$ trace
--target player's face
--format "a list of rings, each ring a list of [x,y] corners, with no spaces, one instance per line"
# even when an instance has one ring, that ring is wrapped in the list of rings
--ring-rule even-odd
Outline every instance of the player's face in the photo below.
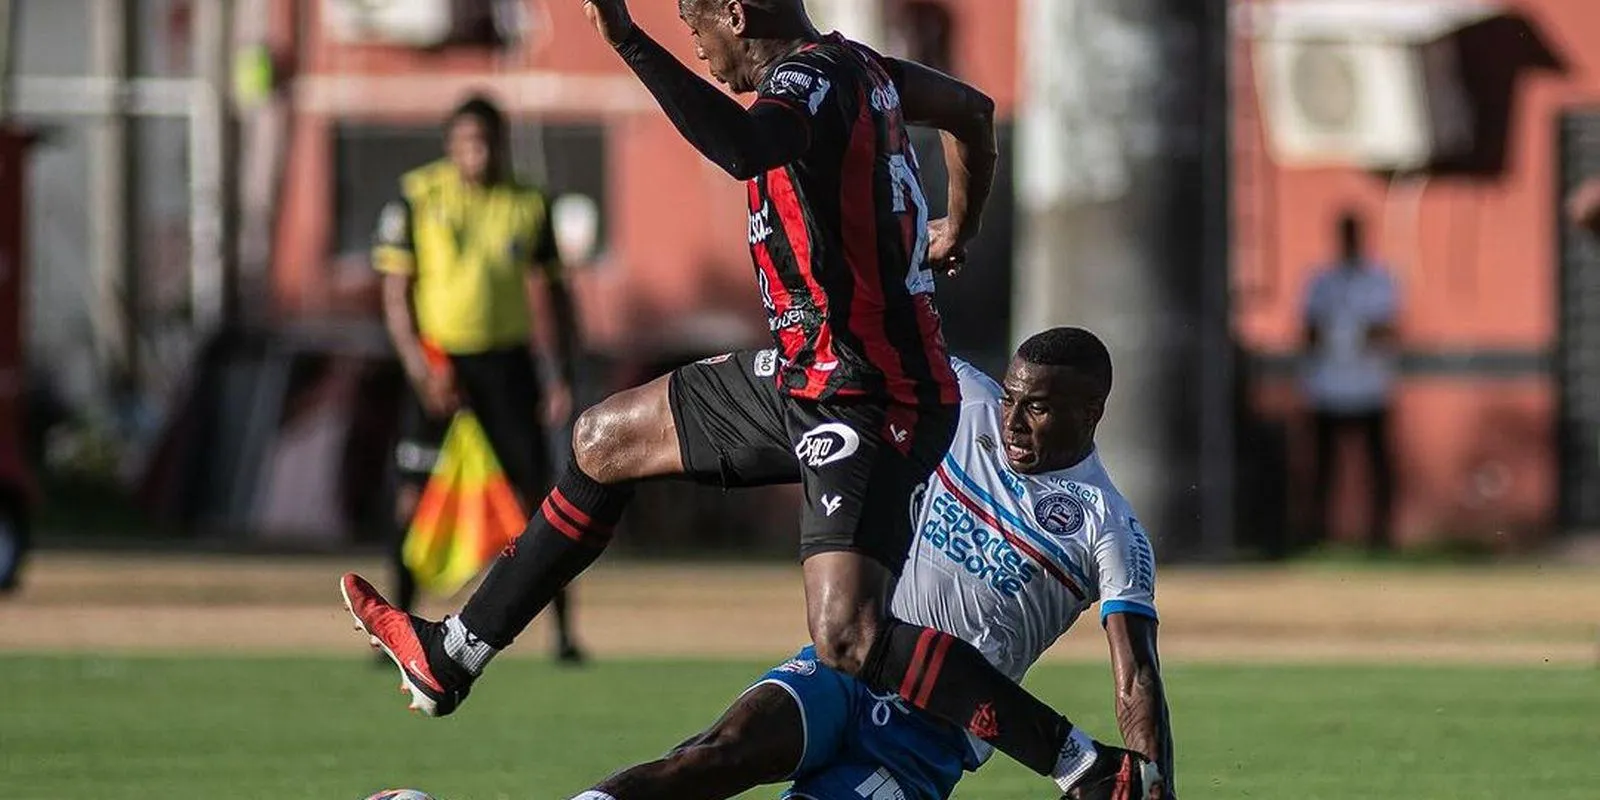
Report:
[[[452,123],[447,132],[446,147],[448,157],[465,180],[476,183],[484,181],[490,166],[492,149],[486,128],[478,118],[471,116],[462,116]]]
[[[1037,365],[1020,359],[1013,359],[1003,379],[1001,400],[1003,444],[1007,460],[1013,470],[1025,474],[1048,472],[1069,467],[1082,457],[1092,441],[1102,404],[1083,380],[1070,369]]]
[[[737,94],[755,91],[755,81],[745,56],[747,49],[735,30],[734,16],[717,3],[700,10],[689,9],[682,12],[680,17],[691,32],[697,58],[706,62],[713,78]]]

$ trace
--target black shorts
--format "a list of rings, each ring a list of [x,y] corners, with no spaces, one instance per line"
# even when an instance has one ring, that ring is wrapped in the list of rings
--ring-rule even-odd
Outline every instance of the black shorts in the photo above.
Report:
[[[819,402],[789,397],[779,392],[776,382],[777,353],[773,350],[751,350],[715,357],[675,370],[669,384],[670,403],[687,475],[698,481],[731,488],[801,482],[804,492],[801,531],[801,559],[822,552],[846,550],[863,553],[899,574],[912,542],[911,498],[942,460],[953,438],[959,414],[957,406],[910,407],[877,400],[837,399]]]
[[[477,417],[508,480],[521,495],[525,509],[539,502],[548,490],[549,452],[542,420],[542,392],[533,359],[527,348],[520,346],[467,355],[449,356],[463,405]],[[401,482],[418,487],[427,484],[451,420],[430,418],[414,395],[403,413],[395,454],[395,463]]]

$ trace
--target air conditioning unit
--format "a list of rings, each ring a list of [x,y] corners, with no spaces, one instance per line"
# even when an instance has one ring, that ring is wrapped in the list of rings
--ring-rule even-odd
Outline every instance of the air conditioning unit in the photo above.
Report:
[[[1470,106],[1460,84],[1456,46],[1448,34],[1494,14],[1494,7],[1465,2],[1326,0],[1282,0],[1257,6],[1250,24],[1255,46],[1256,84],[1274,157],[1281,164],[1292,166],[1348,166],[1397,171],[1420,169],[1437,160],[1471,152],[1473,123]]]
[[[434,47],[449,42],[454,26],[454,12],[452,0],[324,0],[322,8],[324,27],[337,41],[353,43],[378,43],[417,47]]]

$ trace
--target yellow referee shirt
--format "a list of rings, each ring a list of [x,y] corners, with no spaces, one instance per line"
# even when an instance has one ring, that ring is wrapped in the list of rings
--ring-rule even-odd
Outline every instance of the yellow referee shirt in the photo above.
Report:
[[[524,283],[526,269],[546,269],[551,280],[561,278],[546,198],[539,190],[512,182],[486,186],[467,184],[447,159],[411,171],[401,178],[401,198],[387,205],[380,216],[372,255],[375,268],[385,273],[416,276],[412,297],[420,335],[448,353],[464,355],[528,343],[530,326]]]

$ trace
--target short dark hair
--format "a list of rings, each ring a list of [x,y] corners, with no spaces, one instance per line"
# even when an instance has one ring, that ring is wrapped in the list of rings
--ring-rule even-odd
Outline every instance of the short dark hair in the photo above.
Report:
[[[505,134],[507,125],[505,114],[494,100],[486,94],[477,93],[470,96],[452,110],[446,121],[447,129],[463,118],[474,118],[483,126],[490,141],[498,144]]]
[[[1049,329],[1031,336],[1020,345],[1016,353],[1017,358],[1034,365],[1066,368],[1090,380],[1099,394],[1108,396],[1112,385],[1112,361],[1107,347],[1095,334],[1083,328],[1064,326]]]

